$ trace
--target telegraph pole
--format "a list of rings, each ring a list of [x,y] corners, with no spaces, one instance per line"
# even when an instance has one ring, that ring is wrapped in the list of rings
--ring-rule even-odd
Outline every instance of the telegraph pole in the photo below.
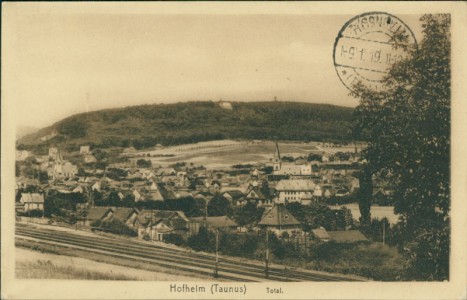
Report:
[[[215,266],[214,277],[217,278],[218,278],[218,269],[219,259],[218,255],[219,237],[219,231],[217,227],[216,230],[216,251],[215,262]]]
[[[268,278],[269,278],[269,244],[268,231],[266,228],[266,255],[265,264],[266,262],[265,269],[265,277]]]
[[[383,245],[385,245],[385,223],[383,219]]]

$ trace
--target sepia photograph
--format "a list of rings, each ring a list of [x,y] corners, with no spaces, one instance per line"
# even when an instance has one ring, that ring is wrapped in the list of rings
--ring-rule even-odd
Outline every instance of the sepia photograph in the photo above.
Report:
[[[95,3],[7,2],[2,4],[2,210],[2,299],[201,299],[208,298],[241,299],[370,299],[419,299],[406,284],[436,300],[443,289],[446,300],[466,297],[465,196],[467,189],[465,167],[465,88],[465,38],[467,7],[461,3],[393,3],[385,5],[338,3],[235,3]]]

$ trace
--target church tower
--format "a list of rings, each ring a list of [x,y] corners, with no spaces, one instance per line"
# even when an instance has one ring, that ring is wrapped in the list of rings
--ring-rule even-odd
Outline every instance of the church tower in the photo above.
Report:
[[[277,141],[276,140],[276,144],[275,151],[273,161],[273,170],[275,171],[279,171],[281,168],[281,160],[280,153]]]

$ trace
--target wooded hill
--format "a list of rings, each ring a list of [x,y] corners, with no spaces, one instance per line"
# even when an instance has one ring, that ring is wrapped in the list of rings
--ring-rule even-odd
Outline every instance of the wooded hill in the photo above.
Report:
[[[351,127],[353,108],[335,106],[331,105],[293,102],[229,102],[232,109],[227,108],[219,102],[206,101],[202,102],[188,102],[172,104],[143,105],[78,114],[62,120],[33,134],[24,137],[17,141],[18,148],[28,148],[45,147],[49,145],[63,145],[70,150],[75,149],[84,143],[104,148],[116,146],[125,147],[132,146],[139,149],[161,144],[165,146],[223,139],[270,139],[305,141],[327,141],[346,142],[352,140],[349,131]],[[53,137],[44,141],[44,137],[52,134]]]

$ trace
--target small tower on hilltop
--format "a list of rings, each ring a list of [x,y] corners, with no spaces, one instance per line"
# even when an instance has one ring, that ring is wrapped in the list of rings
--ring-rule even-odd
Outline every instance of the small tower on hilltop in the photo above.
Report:
[[[281,168],[281,160],[280,153],[277,141],[276,142],[275,146],[276,144],[275,151],[273,161],[273,170],[275,171],[279,171]]]

